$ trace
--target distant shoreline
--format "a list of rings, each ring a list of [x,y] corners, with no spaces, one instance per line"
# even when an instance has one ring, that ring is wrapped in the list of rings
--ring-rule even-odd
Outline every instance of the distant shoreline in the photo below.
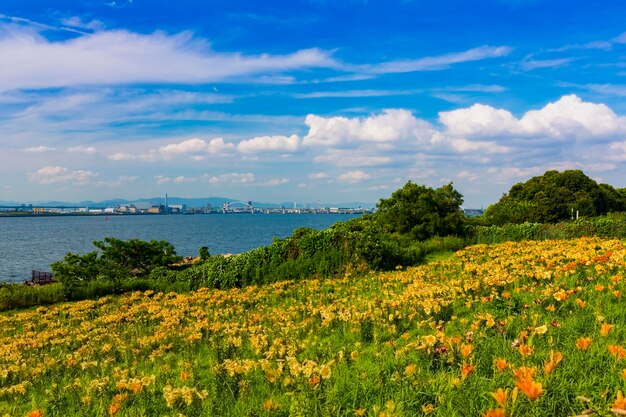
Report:
[[[342,212],[316,212],[318,213],[308,212],[301,213],[289,212],[251,213],[249,212],[231,212],[223,213],[219,212],[213,213],[191,213],[175,214],[153,213],[83,213],[78,212],[74,213],[0,213],[0,218],[23,217],[98,217],[118,217],[122,216],[126,217],[133,216],[182,216],[209,215],[221,215],[225,214],[232,215],[313,215],[335,215],[358,214],[364,214],[359,212],[350,213]]]

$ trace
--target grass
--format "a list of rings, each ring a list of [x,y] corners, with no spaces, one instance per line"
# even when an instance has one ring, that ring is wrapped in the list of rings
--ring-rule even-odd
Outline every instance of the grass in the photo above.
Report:
[[[408,270],[326,280],[279,281],[269,285],[220,290],[203,289],[185,294],[140,292],[44,307],[0,316],[0,415],[89,416],[377,416],[576,416],[591,408],[604,417],[626,406],[618,392],[626,390],[626,311],[623,307],[626,250],[620,240],[586,239],[477,245]]]

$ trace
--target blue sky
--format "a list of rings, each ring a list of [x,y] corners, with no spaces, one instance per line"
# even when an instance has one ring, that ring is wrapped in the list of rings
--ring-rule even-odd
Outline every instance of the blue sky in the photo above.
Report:
[[[583,169],[588,175],[618,187],[626,187],[626,22],[626,3],[602,2],[600,6],[581,1],[497,0],[465,1],[233,1],[83,0],[77,1],[24,0],[0,4],[0,200],[22,201],[133,198],[166,194],[187,197],[220,196],[259,201],[377,201],[410,180],[433,187],[452,181],[471,208],[494,203],[513,184],[550,169]]]

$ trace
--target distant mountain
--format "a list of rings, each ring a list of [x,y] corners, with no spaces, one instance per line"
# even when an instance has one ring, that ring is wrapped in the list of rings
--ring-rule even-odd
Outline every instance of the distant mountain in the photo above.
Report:
[[[100,201],[99,202],[88,200],[77,202],[55,201],[39,201],[22,203],[7,201],[0,201],[0,205],[17,206],[23,204],[29,204],[45,206],[90,207],[113,207],[122,204],[129,204],[143,202],[148,202],[158,204],[165,204],[165,197],[153,197],[151,198],[142,198],[130,200],[126,199],[112,199]],[[190,208],[193,207],[206,207],[208,203],[213,207],[220,207],[225,203],[233,202],[238,200],[220,197],[187,198],[175,197],[168,197],[168,204],[183,204]],[[331,203],[317,203],[295,202],[297,208],[335,207],[346,208],[373,208],[376,204],[359,202]],[[294,202],[273,203],[252,201],[253,207],[276,208],[284,207],[287,208],[294,208]]]

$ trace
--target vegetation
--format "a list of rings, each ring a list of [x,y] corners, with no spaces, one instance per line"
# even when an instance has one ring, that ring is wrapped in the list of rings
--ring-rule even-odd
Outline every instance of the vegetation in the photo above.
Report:
[[[425,240],[434,236],[462,235],[464,223],[464,215],[460,207],[463,202],[462,196],[451,184],[435,189],[409,182],[400,189],[394,192],[389,199],[381,199],[377,206],[378,210],[375,215],[375,219],[383,228],[392,233],[407,235],[416,240]]]
[[[526,222],[535,223],[554,223],[572,218],[576,212],[579,216],[590,217],[602,215],[612,212],[626,211],[626,192],[605,184],[599,184],[579,170],[567,170],[562,172],[554,171],[547,171],[544,175],[535,177],[523,183],[516,184],[495,204],[488,207],[485,214],[486,222],[491,225],[517,224]]]
[[[377,416],[572,416],[593,412],[603,416],[625,413],[626,405],[623,395],[626,373],[626,314],[623,303],[626,249],[619,240],[584,239],[471,246],[442,261],[401,271],[323,280],[289,280],[261,286],[215,290],[204,289],[184,294],[146,292],[57,305],[0,316],[0,381],[0,414],[19,416],[131,416],[136,415],[191,416]]]

